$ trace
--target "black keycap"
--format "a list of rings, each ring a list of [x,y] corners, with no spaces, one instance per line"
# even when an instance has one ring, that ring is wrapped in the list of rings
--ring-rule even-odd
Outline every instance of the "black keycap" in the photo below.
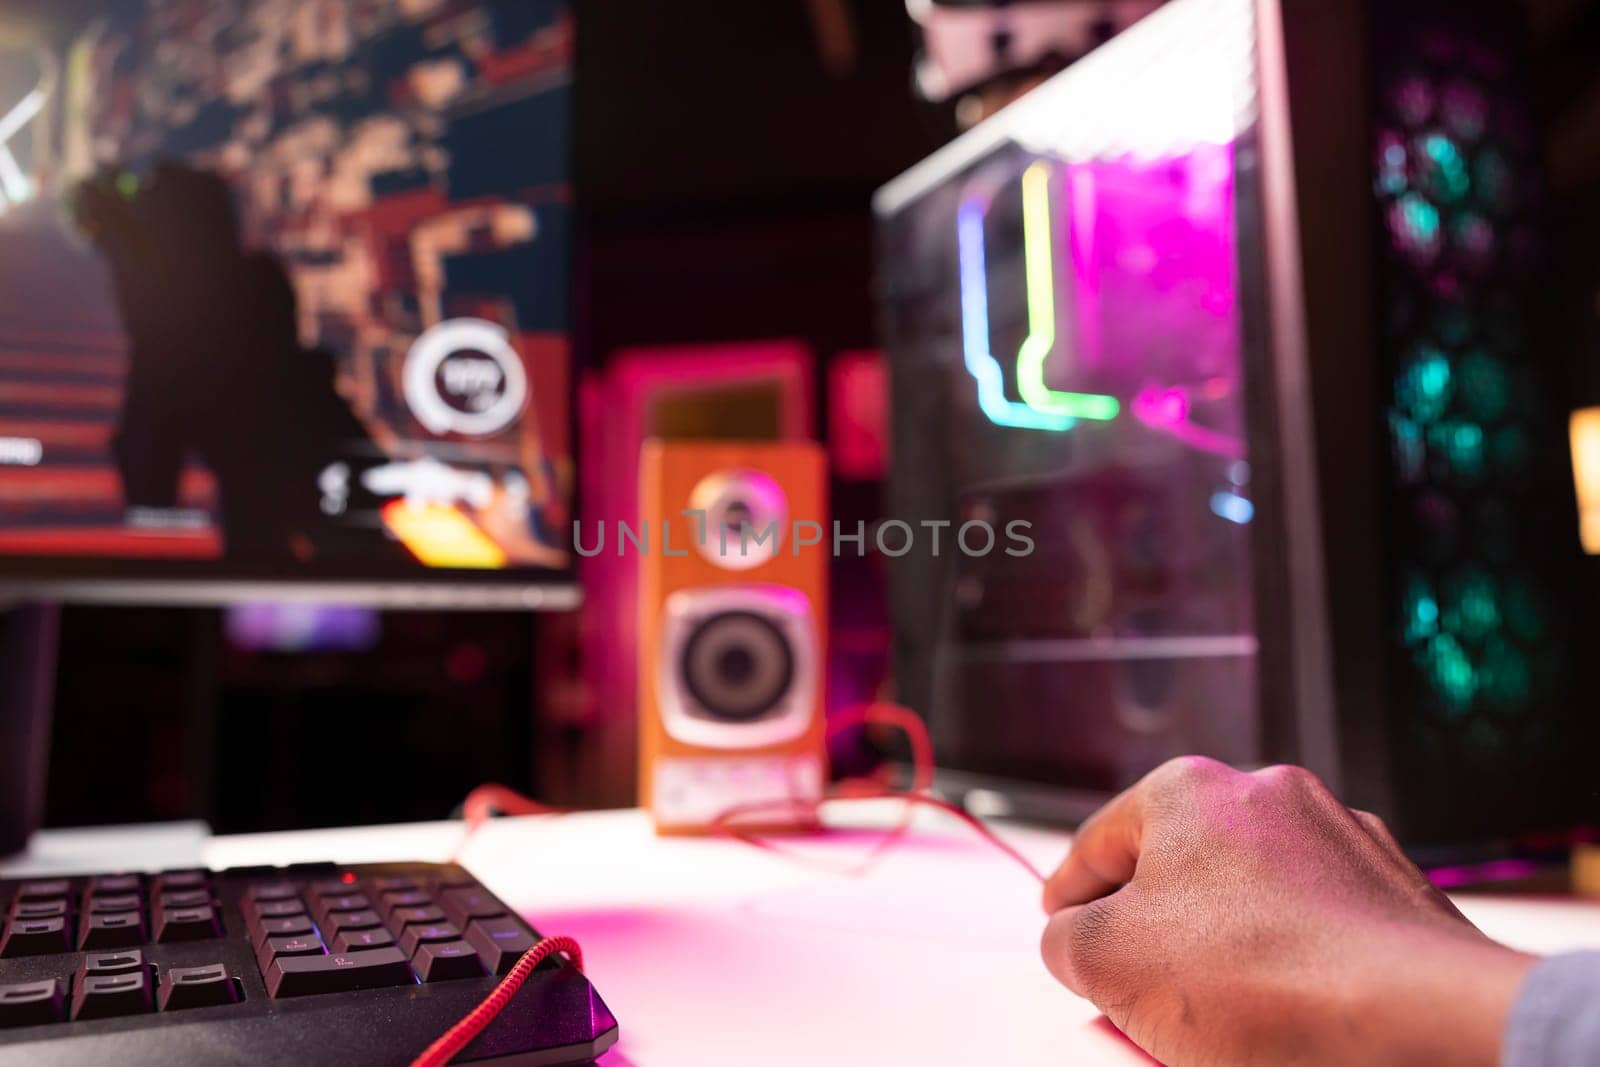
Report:
[[[379,927],[383,924],[376,912],[370,909],[365,910],[329,913],[320,924],[323,935],[330,938],[342,931],[353,931]]]
[[[259,948],[270,937],[289,937],[314,934],[315,929],[308,916],[300,915],[283,918],[263,920],[251,926],[253,947]]]
[[[246,903],[243,907],[247,917],[255,921],[303,915],[307,914],[305,906],[297,899],[288,899]]]
[[[389,923],[392,928],[399,929],[415,924],[433,924],[447,921],[446,915],[439,907],[431,906],[396,908],[389,914]]]
[[[68,913],[67,900],[58,898],[51,900],[18,901],[11,909],[11,917],[19,919],[46,918],[64,916]]]
[[[391,892],[406,892],[419,891],[422,887],[415,877],[405,876],[381,876],[369,879],[368,886],[372,892],[380,894]]]
[[[116,895],[140,892],[141,886],[140,876],[135,874],[101,876],[90,879],[87,896]]]
[[[320,898],[341,896],[359,892],[359,888],[353,878],[349,881],[341,879],[323,880],[311,883],[307,888],[306,897],[314,902]]]
[[[14,919],[6,926],[4,936],[0,938],[0,957],[9,957],[37,955],[70,951],[70,931],[66,919],[62,917],[36,919]]]
[[[252,886],[244,893],[244,899],[256,902],[278,901],[297,898],[299,892],[291,882],[274,882]]]
[[[242,996],[240,984],[230,977],[224,964],[218,963],[205,966],[167,969],[162,973],[157,997],[160,1010],[167,1011],[236,1003]]]
[[[453,889],[440,894],[439,905],[449,920],[464,929],[472,920],[498,917],[506,914],[505,908],[493,897],[481,889]]]
[[[59,1021],[63,1015],[64,1000],[61,982],[54,978],[40,981],[0,984],[0,1028],[36,1025]]]
[[[161,872],[155,879],[152,889],[153,893],[187,889],[206,888],[210,872],[199,869],[181,869]]]
[[[400,938],[400,947],[410,956],[414,956],[419,945],[432,942],[456,941],[462,937],[460,929],[451,923],[439,923],[405,926]]]
[[[71,1018],[75,1020],[125,1015],[148,1011],[150,1006],[150,984],[148,975],[143,969],[119,974],[86,976],[81,982],[77,983],[72,995]]]
[[[381,928],[373,929],[347,930],[336,935],[331,946],[333,952],[340,953],[360,951],[391,946],[395,944],[395,939],[389,931]]]
[[[298,937],[270,938],[259,948],[257,956],[258,964],[264,973],[274,959],[288,957],[319,955],[325,954],[325,947],[319,939],[313,936],[296,936]]]
[[[416,980],[404,954],[395,946],[360,952],[326,955],[282,957],[274,959],[263,972],[268,991],[275,998],[411,984]]]
[[[42,900],[67,897],[71,891],[70,881],[64,879],[25,882],[19,886],[16,899],[20,901]]]
[[[210,904],[212,900],[209,890],[202,889],[163,892],[156,898],[163,908],[189,908],[205,906]]]
[[[522,954],[536,943],[535,938],[519,920],[508,916],[475,920],[467,927],[466,937],[493,973],[503,974],[511,968]]]
[[[146,965],[142,952],[137,947],[109,952],[92,952],[85,955],[76,972],[76,977],[78,982],[88,975],[125,973],[144,969]]]
[[[325,897],[319,900],[314,913],[320,922],[335,913],[371,910],[371,904],[367,897],[361,894],[345,894],[337,896]]]
[[[465,888],[473,888],[477,886],[476,880],[462,868],[456,867],[451,867],[439,873],[435,879],[435,884],[442,889]]]
[[[219,925],[214,909],[208,906],[193,908],[158,908],[155,913],[155,941],[166,942],[205,939],[219,936]]]
[[[86,902],[86,910],[92,913],[121,912],[138,910],[141,905],[141,897],[136,893],[128,894],[111,894],[92,896]]]
[[[480,977],[486,974],[485,966],[476,951],[466,941],[456,940],[421,945],[413,959],[413,966],[424,982]]]
[[[379,904],[380,910],[388,913],[398,908],[426,906],[430,905],[434,902],[427,893],[416,890],[404,890],[387,892],[383,894]]]
[[[79,925],[78,949],[128,948],[143,944],[146,940],[142,914],[136,911],[110,913],[98,913],[84,916]]]

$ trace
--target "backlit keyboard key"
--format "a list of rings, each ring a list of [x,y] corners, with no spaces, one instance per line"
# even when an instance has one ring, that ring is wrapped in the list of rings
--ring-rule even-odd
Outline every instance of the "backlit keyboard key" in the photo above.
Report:
[[[142,970],[146,965],[142,952],[134,947],[110,952],[90,952],[85,955],[76,972],[75,981],[80,984],[86,976],[96,974],[114,974]]]
[[[61,1021],[64,1010],[64,996],[61,982],[55,979],[37,981],[0,984],[0,1028],[37,1025]]]
[[[129,948],[143,944],[146,940],[142,914],[135,911],[110,913],[96,913],[83,917],[79,925],[78,949],[93,949]]]
[[[270,938],[259,948],[257,958],[258,964],[264,973],[274,959],[289,957],[321,955],[325,953],[325,947],[319,939],[313,936],[297,936],[299,937]]]
[[[338,992],[399,985],[414,984],[415,977],[404,954],[398,948],[390,947],[360,952],[325,955],[278,957],[263,971],[269,994],[275,998]]]
[[[91,897],[109,895],[137,894],[141,888],[140,876],[135,874],[101,876],[90,879],[86,894]]]
[[[493,973],[503,974],[511,968],[522,954],[536,943],[535,938],[520,921],[507,915],[474,921],[467,927],[466,938],[478,952]]]
[[[136,892],[126,894],[108,894],[89,897],[86,903],[86,910],[92,913],[123,912],[139,910],[141,906],[141,898]]]
[[[474,888],[449,890],[440,895],[439,905],[449,920],[464,929],[472,920],[500,917],[506,914],[504,907],[484,890]]]
[[[480,977],[487,973],[481,959],[472,946],[460,940],[423,944],[413,958],[413,966],[424,982]]]
[[[461,931],[454,924],[446,923],[415,925],[405,927],[399,941],[401,949],[409,955],[414,956],[420,944],[435,942],[453,941],[461,939]]]
[[[169,968],[162,973],[158,994],[158,1004],[161,1011],[167,1011],[232,1004],[241,999],[240,984],[228,974],[225,965],[219,963],[199,967]]]
[[[376,912],[370,909],[355,911],[330,913],[320,924],[324,937],[332,937],[343,931],[353,931],[380,927],[382,923]]]
[[[320,898],[314,911],[319,922],[325,920],[330,914],[371,910],[371,903],[364,894],[345,894],[343,895]]]
[[[315,934],[315,929],[308,916],[298,915],[284,918],[263,920],[251,926],[253,947],[259,948],[269,937],[290,937]]]
[[[304,904],[297,899],[287,899],[256,902],[247,902],[241,906],[247,918],[253,922],[295,916],[302,916],[307,914]]]
[[[330,949],[335,953],[344,953],[392,946],[396,943],[393,935],[384,928],[358,930],[347,930],[335,935]]]
[[[433,924],[448,921],[445,913],[437,907],[431,906],[397,908],[389,914],[389,925],[397,930],[415,924]]]
[[[212,902],[210,892],[204,889],[161,892],[156,901],[164,908],[189,908],[205,906]]]
[[[70,932],[66,918],[60,917],[36,919],[13,919],[6,925],[4,933],[0,938],[0,957],[10,957],[39,955],[70,951]]]
[[[252,886],[244,895],[245,900],[257,902],[278,901],[297,898],[299,894],[295,886],[288,882],[275,882]]]
[[[142,970],[118,974],[86,976],[73,991],[71,1016],[74,1020],[109,1017],[140,1013],[150,1010],[150,984],[148,974]]]
[[[379,904],[380,910],[388,913],[398,908],[426,906],[433,904],[432,898],[426,893],[415,890],[395,891],[383,893]]]
[[[68,914],[68,907],[66,899],[57,899],[48,900],[19,901],[12,906],[11,917],[19,919],[27,919],[60,917]]]
[[[212,938],[220,935],[219,925],[214,909],[208,906],[193,908],[157,909],[155,913],[155,941],[160,942],[186,941]]]
[[[18,901],[27,901],[67,897],[71,891],[70,881],[64,879],[24,882],[18,888],[17,897]]]

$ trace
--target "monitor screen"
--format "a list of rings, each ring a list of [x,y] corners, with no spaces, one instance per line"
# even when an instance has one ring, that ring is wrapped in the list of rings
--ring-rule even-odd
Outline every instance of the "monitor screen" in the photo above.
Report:
[[[77,5],[27,51],[28,73],[0,87],[0,304],[0,576],[60,586],[186,597],[199,588],[245,596],[240,587],[263,581],[436,602],[468,590],[467,602],[549,603],[571,599],[570,515],[574,469],[571,426],[569,133],[573,19],[566,0],[366,0],[109,0]]]

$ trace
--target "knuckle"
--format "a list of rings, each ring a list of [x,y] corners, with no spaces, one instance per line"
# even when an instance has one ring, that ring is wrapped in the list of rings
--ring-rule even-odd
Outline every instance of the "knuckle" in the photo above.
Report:
[[[1353,816],[1368,829],[1389,833],[1389,828],[1384,820],[1373,812],[1361,809],[1351,809]]]
[[[1230,770],[1227,766],[1211,758],[1197,755],[1188,755],[1171,759],[1159,766],[1152,774],[1152,780],[1162,788],[1192,789],[1223,776]]]
[[[1294,792],[1315,792],[1324,788],[1320,780],[1311,772],[1300,766],[1289,764],[1279,764],[1263,768],[1253,773],[1253,777],[1266,785]]]

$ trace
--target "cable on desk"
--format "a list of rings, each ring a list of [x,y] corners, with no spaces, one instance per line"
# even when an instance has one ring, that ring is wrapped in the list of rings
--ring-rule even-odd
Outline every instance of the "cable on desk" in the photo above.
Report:
[[[828,737],[857,726],[888,726],[905,732],[911,748],[912,776],[908,789],[890,789],[881,778],[863,777],[842,780],[822,799],[793,798],[739,805],[720,813],[710,821],[711,831],[755,846],[780,851],[754,833],[741,829],[736,821],[764,813],[809,814],[820,824],[820,808],[831,803],[893,799],[906,802],[900,822],[867,854],[862,870],[908,831],[915,806],[922,805],[952,814],[974,830],[980,837],[1019,865],[1041,884],[1047,879],[1024,855],[964,808],[931,794],[934,771],[933,747],[925,724],[915,712],[894,703],[876,702],[849,708],[829,716]],[[564,952],[581,973],[583,966],[581,949],[571,937],[551,936],[530,948],[489,996],[416,1059],[411,1067],[441,1067],[487,1027],[516,993],[533,969],[553,952]],[[566,810],[539,803],[503,785],[492,783],[474,788],[462,806],[466,828],[454,854],[459,857],[474,834],[496,811],[507,815],[562,814]]]
[[[574,939],[564,936],[552,936],[544,938],[524,953],[493,991],[469,1013],[454,1025],[414,1060],[411,1067],[442,1067],[484,1030],[514,996],[534,969],[545,959],[558,952],[565,954],[575,968],[583,972],[582,949]]]

